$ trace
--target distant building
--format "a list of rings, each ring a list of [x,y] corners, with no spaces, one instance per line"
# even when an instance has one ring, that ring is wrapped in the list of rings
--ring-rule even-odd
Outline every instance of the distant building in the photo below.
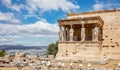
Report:
[[[98,61],[110,59],[116,59],[120,60],[120,10],[118,9],[113,9],[115,10],[110,10],[96,11],[90,12],[72,13],[68,13],[68,15],[66,19],[58,19],[59,27],[59,37],[58,48],[58,52],[56,58],[58,60],[81,60],[88,61],[86,60],[93,61]]]

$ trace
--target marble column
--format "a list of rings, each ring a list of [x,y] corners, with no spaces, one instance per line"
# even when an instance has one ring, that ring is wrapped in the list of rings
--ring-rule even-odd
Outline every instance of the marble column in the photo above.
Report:
[[[70,33],[70,41],[73,41],[73,35],[74,31],[72,27],[72,26],[71,24]]]
[[[59,41],[64,41],[62,40],[63,38],[63,31],[61,26],[60,25],[59,36]]]
[[[82,24],[81,33],[81,41],[85,41],[85,31],[84,24]]]
[[[69,37],[70,33],[69,28],[66,28],[66,32],[67,36],[66,34],[66,40],[69,41]]]
[[[97,27],[94,27],[94,40],[92,41],[98,41],[98,37],[99,31],[99,27],[95,26]]]
[[[64,27],[63,36],[63,41],[66,41],[66,34],[67,36],[66,31],[66,27]]]

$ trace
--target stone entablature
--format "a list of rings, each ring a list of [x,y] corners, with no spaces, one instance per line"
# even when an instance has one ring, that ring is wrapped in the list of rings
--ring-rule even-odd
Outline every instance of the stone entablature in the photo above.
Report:
[[[95,16],[93,17],[81,17],[83,18],[80,17],[67,19],[58,19],[59,25],[59,26],[64,25],[72,25],[76,24],[77,25],[85,23],[87,24],[91,24],[94,23],[92,24],[96,23],[100,25],[101,27],[103,25],[103,21],[100,16]]]
[[[70,13],[66,14],[69,16],[67,17],[73,16],[84,15],[97,14],[105,13],[116,12],[120,11],[120,9],[116,9],[112,10],[102,10],[90,12],[86,12],[76,13]]]

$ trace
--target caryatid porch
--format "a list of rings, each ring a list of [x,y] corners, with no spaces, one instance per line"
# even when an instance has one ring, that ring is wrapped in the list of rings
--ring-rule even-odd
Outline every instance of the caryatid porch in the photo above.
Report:
[[[101,41],[102,39],[102,27],[103,23],[102,19],[98,16],[94,17],[90,17],[82,18],[68,19],[60,19],[58,20],[60,29],[59,34],[59,42],[66,42],[81,41],[81,42],[88,41]]]

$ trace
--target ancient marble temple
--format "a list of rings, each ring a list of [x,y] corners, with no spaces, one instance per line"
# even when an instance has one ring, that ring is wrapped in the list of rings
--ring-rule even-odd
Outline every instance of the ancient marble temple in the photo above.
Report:
[[[113,9],[115,10],[110,10],[96,11],[90,12],[74,13],[70,13],[69,11],[68,15],[66,19],[58,19],[59,27],[59,37],[58,48],[58,52],[56,56],[56,59],[59,60],[74,60],[91,61],[99,61],[113,59],[120,60],[120,10],[118,9]]]

